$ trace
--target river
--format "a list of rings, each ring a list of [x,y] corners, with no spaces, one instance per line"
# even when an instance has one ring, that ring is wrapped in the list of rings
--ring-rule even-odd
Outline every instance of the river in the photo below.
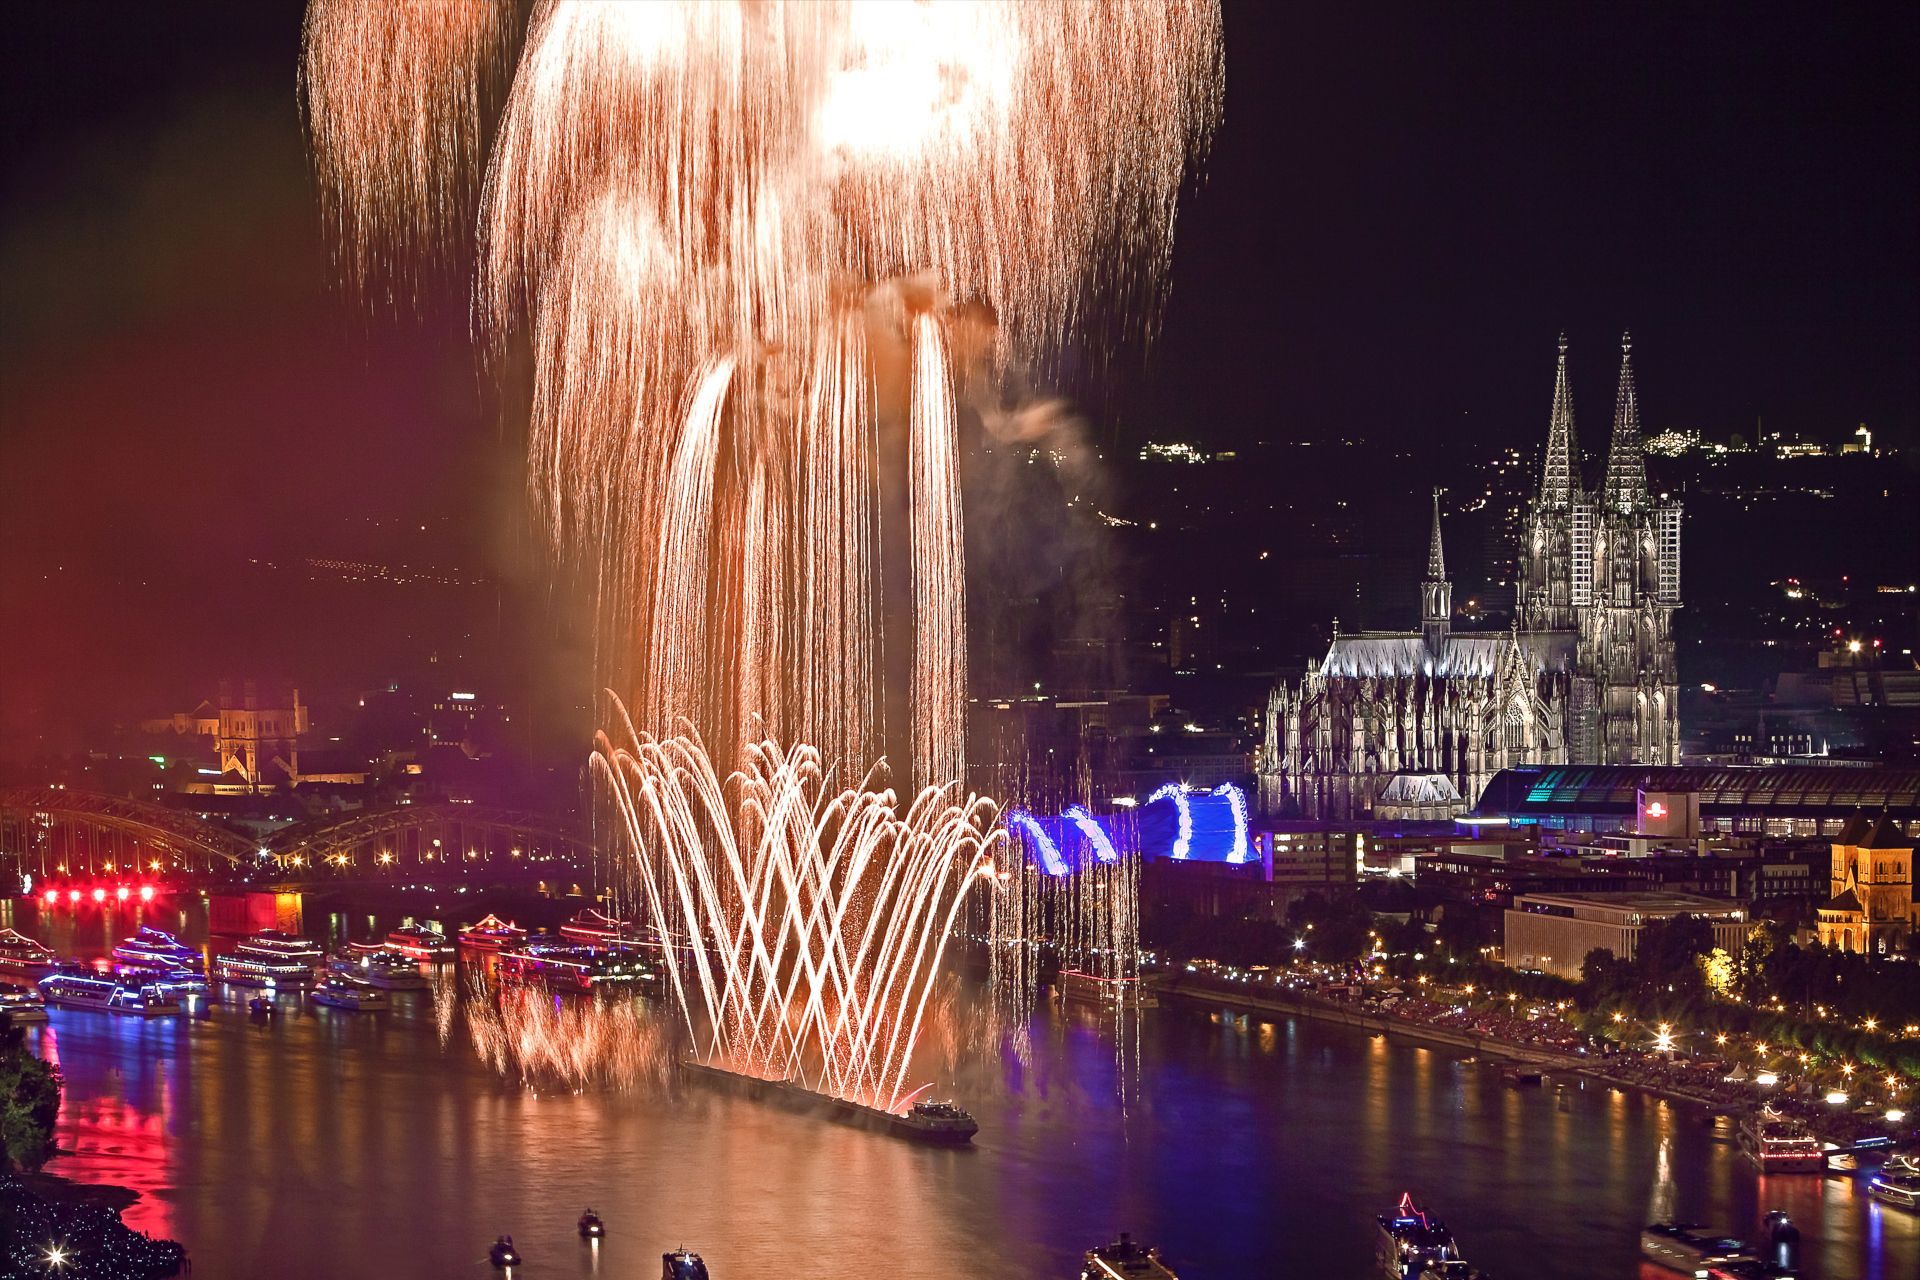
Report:
[[[196,1277],[487,1276],[490,1240],[510,1231],[527,1260],[525,1276],[654,1279],[662,1250],[683,1244],[704,1254],[714,1277],[1076,1277],[1079,1251],[1124,1229],[1158,1245],[1183,1277],[1371,1277],[1375,1218],[1407,1190],[1451,1225],[1472,1260],[1501,1280],[1639,1278],[1638,1227],[1665,1212],[1750,1235],[1769,1208],[1786,1208],[1805,1235],[1803,1274],[1815,1280],[1909,1280],[1920,1273],[1920,1218],[1872,1202],[1852,1179],[1800,1175],[1759,1178],[1732,1145],[1730,1132],[1677,1105],[1600,1088],[1516,1089],[1455,1053],[1295,1018],[1253,1019],[1177,1006],[1147,1012],[1138,1035],[1138,1064],[1122,1079],[1112,1029],[1086,1010],[1040,1010],[1025,1063],[1010,1054],[958,1068],[954,1091],[982,1124],[973,1149],[938,1150],[699,1089],[673,1098],[650,1089],[533,1092],[482,1064],[458,1026],[443,1047],[430,994],[414,993],[381,1014],[298,1007],[262,1024],[233,1001],[200,1018],[140,1020],[60,1009],[30,1037],[67,1080],[54,1173],[137,1189],[129,1224],[188,1244]],[[34,928],[30,908],[18,928],[85,950],[87,924]],[[610,1229],[597,1249],[577,1239],[573,1219],[591,1203]],[[385,923],[333,916],[314,922],[316,933],[363,935]]]

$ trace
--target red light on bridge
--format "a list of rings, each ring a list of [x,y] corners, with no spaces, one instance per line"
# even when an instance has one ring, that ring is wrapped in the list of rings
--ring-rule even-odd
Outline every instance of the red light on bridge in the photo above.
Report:
[[[106,892],[104,888],[96,887],[92,892],[92,899],[96,904],[103,903],[106,897]]]
[[[122,902],[127,901],[130,896],[130,889],[124,885],[116,887],[115,894],[117,901]]]
[[[59,895],[57,890],[49,889],[44,893],[44,899],[49,906],[57,904]]]
[[[151,902],[155,895],[155,888],[151,885],[143,885],[139,890],[139,897],[142,902]]]
[[[69,891],[69,901],[72,903],[78,903],[81,899],[81,892],[75,888]]]

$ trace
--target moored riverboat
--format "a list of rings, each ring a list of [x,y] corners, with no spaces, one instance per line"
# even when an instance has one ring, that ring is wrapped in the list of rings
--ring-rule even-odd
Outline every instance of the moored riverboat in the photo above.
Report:
[[[419,960],[438,961],[452,959],[456,953],[455,946],[443,933],[422,925],[408,924],[390,931],[386,940],[387,945],[400,954]]]
[[[0,930],[0,978],[9,977],[34,981],[54,971],[60,965],[60,958],[51,948],[10,928]]]
[[[478,951],[495,952],[519,945],[527,939],[527,931],[490,913],[479,921],[458,931],[459,944]]]
[[[679,1062],[684,1077],[732,1093],[774,1103],[792,1110],[825,1114],[834,1119],[919,1142],[940,1145],[964,1145],[979,1131],[976,1119],[953,1103],[921,1101],[904,1112],[895,1112],[827,1094],[789,1080],[770,1080],[687,1058]]]
[[[315,979],[315,970],[311,965],[298,961],[274,959],[252,954],[237,952],[215,957],[213,974],[221,981],[240,986],[287,988],[309,986]]]
[[[1158,1006],[1158,996],[1153,986],[1138,977],[1111,977],[1070,969],[1062,969],[1058,974],[1056,990],[1062,1000],[1071,1003],[1086,1003],[1108,1008],[1145,1008]]]
[[[39,988],[48,1006],[55,1008],[86,1009],[140,1017],[166,1016],[180,1013],[182,1006],[179,1000],[152,985],[131,985],[115,978],[63,972],[52,974],[40,980]]]

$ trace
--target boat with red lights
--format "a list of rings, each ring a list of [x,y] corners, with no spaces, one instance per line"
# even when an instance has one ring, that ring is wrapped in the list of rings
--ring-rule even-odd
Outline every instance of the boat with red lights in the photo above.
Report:
[[[634,944],[640,941],[637,927],[632,922],[620,919],[592,908],[586,908],[559,926],[558,933],[564,937],[587,943],[602,945]]]
[[[1871,1178],[1867,1192],[1873,1199],[1909,1211],[1920,1211],[1920,1160],[1897,1155],[1888,1160],[1882,1171]]]
[[[460,944],[479,951],[498,951],[518,945],[527,939],[527,931],[490,913],[481,920],[460,930],[458,936]]]
[[[54,951],[38,941],[10,929],[0,929],[0,976],[8,975],[35,980],[52,972],[59,966],[60,958]]]
[[[605,987],[652,982],[655,976],[653,965],[632,950],[549,939],[532,942],[500,953],[501,972],[526,980],[542,982],[554,990],[587,993]]]
[[[178,1014],[183,1008],[179,1000],[154,985],[133,985],[113,978],[62,971],[43,978],[37,983],[48,1007],[99,1010],[121,1015],[147,1017]]]
[[[48,1021],[47,1007],[44,995],[37,989],[0,989],[0,1017],[12,1024],[42,1023]]]
[[[1456,1240],[1444,1223],[1419,1209],[1408,1192],[1403,1194],[1392,1213],[1379,1216],[1376,1256],[1381,1274],[1396,1280],[1418,1280],[1437,1264],[1464,1263]]]
[[[298,960],[281,959],[266,955],[237,950],[214,958],[214,977],[234,985],[261,987],[303,987],[315,982],[315,969],[311,964]]]
[[[456,953],[455,947],[443,933],[422,925],[407,924],[393,930],[387,935],[386,945],[401,954],[420,960],[439,961],[453,958]]]
[[[1739,1126],[1738,1141],[1742,1151],[1762,1173],[1823,1173],[1826,1169],[1826,1155],[1810,1128],[1797,1119],[1765,1106],[1746,1117]]]

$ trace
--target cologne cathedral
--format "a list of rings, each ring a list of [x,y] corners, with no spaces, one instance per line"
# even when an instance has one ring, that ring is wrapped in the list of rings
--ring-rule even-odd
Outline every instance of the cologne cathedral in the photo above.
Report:
[[[1629,337],[1624,337],[1612,435],[1600,487],[1584,488],[1563,337],[1560,345],[1549,432],[1539,490],[1523,522],[1513,626],[1505,631],[1455,631],[1436,491],[1418,631],[1342,633],[1337,623],[1326,655],[1293,688],[1283,683],[1272,690],[1257,770],[1264,811],[1316,818],[1445,818],[1472,804],[1498,770],[1522,764],[1677,764],[1679,739],[1673,612],[1680,604],[1680,506],[1652,500],[1648,487]]]

